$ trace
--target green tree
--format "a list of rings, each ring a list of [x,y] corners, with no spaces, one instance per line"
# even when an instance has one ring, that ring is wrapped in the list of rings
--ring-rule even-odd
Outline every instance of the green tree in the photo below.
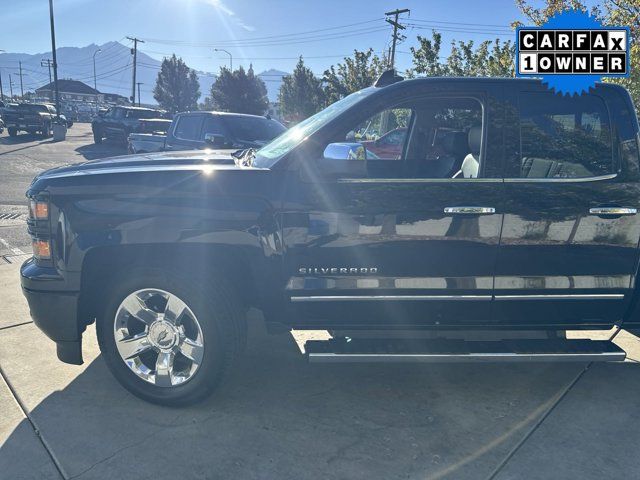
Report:
[[[601,6],[592,7],[590,13],[598,18],[603,25],[622,26],[630,27],[631,36],[630,59],[630,76],[626,78],[611,78],[604,81],[622,85],[628,89],[637,108],[640,104],[640,0],[604,0]],[[527,19],[535,25],[540,25],[553,15],[567,9],[588,10],[587,6],[581,0],[546,0],[541,7],[534,6],[529,0],[516,0],[516,4]]]
[[[301,55],[297,64],[292,74],[284,77],[279,93],[279,101],[282,112],[294,122],[298,122],[312,115],[320,110],[323,105],[323,92],[321,81],[317,79],[311,70],[305,66]]]
[[[438,32],[434,31],[431,39],[421,36],[417,37],[418,47],[411,47],[413,67],[406,73],[411,77],[416,75],[433,76],[459,76],[463,77],[476,76],[499,77],[510,77],[514,75],[515,44],[511,41],[503,42],[499,39],[483,41],[477,47],[474,41],[452,41],[449,56],[443,61],[441,55],[441,36]]]
[[[354,50],[354,57],[345,57],[343,62],[331,67],[324,72],[323,77],[325,104],[329,105],[349,94],[373,85],[378,77],[388,68],[388,62],[385,56],[380,57],[374,53],[373,48],[366,51]]]
[[[205,101],[207,108],[223,111],[241,113],[260,115],[264,114],[268,107],[267,91],[264,82],[254,74],[252,66],[246,71],[241,67],[233,72],[225,67],[221,68],[219,75],[211,88],[210,98]]]
[[[177,58],[175,54],[169,58],[165,58],[162,63],[157,78],[153,93],[155,99],[161,107],[171,112],[177,112],[197,109],[197,102],[200,95],[200,88],[197,76],[194,70],[190,69],[181,58]]]

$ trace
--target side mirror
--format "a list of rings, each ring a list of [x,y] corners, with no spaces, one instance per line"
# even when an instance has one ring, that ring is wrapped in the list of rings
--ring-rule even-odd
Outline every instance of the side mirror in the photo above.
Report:
[[[205,143],[209,146],[216,148],[220,148],[225,146],[227,142],[225,135],[210,133],[206,133],[204,139]]]
[[[363,145],[359,143],[339,142],[341,143],[331,143],[325,148],[320,166],[323,174],[331,176],[335,176],[366,177],[366,162],[367,152]]]

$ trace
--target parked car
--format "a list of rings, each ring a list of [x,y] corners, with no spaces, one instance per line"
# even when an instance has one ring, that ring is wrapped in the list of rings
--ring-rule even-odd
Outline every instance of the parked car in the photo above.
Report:
[[[100,144],[105,138],[114,140],[126,144],[129,134],[134,133],[152,133],[155,131],[166,131],[172,120],[164,118],[167,114],[163,111],[149,108],[117,106],[110,109],[105,113],[99,114],[92,122],[92,130],[95,144]]]
[[[189,150],[214,147],[224,149],[259,148],[286,130],[280,123],[268,117],[252,115],[220,112],[187,112],[177,114],[174,119],[166,135],[159,135],[134,133],[129,135],[128,144],[128,153],[145,153],[163,151]]]
[[[404,141],[406,137],[406,127],[400,127],[389,131],[375,140],[368,140],[360,142],[368,152],[381,158],[397,159],[400,154],[401,156]]]
[[[40,133],[43,137],[47,137],[51,136],[52,128],[58,117],[55,106],[48,104],[33,104],[24,103],[11,106],[5,110],[3,117],[8,133],[11,137],[15,137],[20,131],[24,131],[30,134]],[[58,116],[69,128],[73,125],[73,121],[68,121],[64,115]]]
[[[204,398],[216,388],[242,350],[246,334],[245,313],[252,307],[262,310],[269,333],[298,329],[328,330],[334,338],[305,342],[305,357],[311,362],[576,361],[624,360],[625,352],[608,340],[566,339],[566,330],[608,330],[616,326],[640,336],[640,284],[637,280],[640,232],[639,126],[629,93],[617,84],[600,83],[590,93],[572,97],[556,95],[536,79],[426,78],[400,81],[385,74],[374,86],[352,94],[287,131],[262,148],[238,152],[235,165],[216,164],[217,155],[206,150],[117,157],[57,168],[38,175],[26,192],[31,206],[28,227],[35,255],[21,266],[21,283],[36,325],[55,341],[60,361],[82,364],[81,342],[86,326],[96,321],[99,345],[109,369],[123,386],[146,401],[182,406]],[[348,135],[371,122],[382,136],[391,116],[405,126],[402,154],[391,159],[370,158],[365,147]]]

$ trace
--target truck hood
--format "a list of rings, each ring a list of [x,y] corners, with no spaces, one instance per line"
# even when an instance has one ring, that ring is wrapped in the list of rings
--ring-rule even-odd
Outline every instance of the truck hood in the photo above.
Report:
[[[96,174],[168,170],[197,170],[205,167],[209,170],[247,169],[258,170],[254,168],[240,167],[236,165],[234,159],[231,154],[236,150],[198,150],[189,152],[165,152],[148,154],[119,156],[59,167],[42,172],[34,180],[49,178],[57,178],[70,176]]]

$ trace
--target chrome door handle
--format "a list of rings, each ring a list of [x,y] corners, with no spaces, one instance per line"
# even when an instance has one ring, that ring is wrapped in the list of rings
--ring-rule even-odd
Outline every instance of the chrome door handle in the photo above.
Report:
[[[638,209],[627,207],[596,207],[588,209],[591,215],[606,216],[625,216],[636,215]]]
[[[495,208],[491,207],[462,206],[461,206],[459,207],[444,207],[444,214],[453,214],[476,215],[495,214]]]

